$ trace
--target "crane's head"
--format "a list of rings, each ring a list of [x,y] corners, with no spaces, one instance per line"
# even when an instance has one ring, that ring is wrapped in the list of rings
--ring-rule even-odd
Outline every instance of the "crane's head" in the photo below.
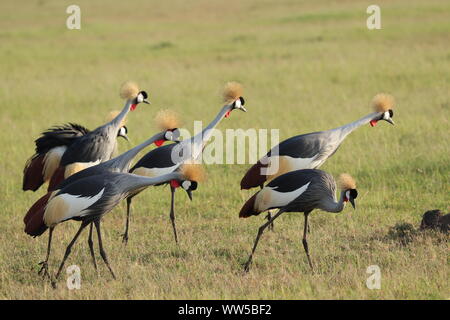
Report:
[[[125,125],[121,127],[120,126],[117,137],[121,137],[125,139],[127,141],[129,141],[128,136],[127,137],[128,130],[126,126]]]
[[[394,115],[393,109],[395,102],[393,96],[388,94],[380,93],[375,96],[372,100],[371,104],[374,109],[378,114],[370,121],[370,124],[373,128],[379,120],[384,120],[393,125],[394,125],[394,121],[391,119]]]
[[[223,98],[225,103],[228,110],[225,115],[225,117],[229,118],[231,111],[232,111],[236,109],[246,112],[247,111],[245,107],[244,108],[245,101],[243,97],[242,98],[243,89],[241,84],[236,82],[228,82],[225,87],[223,94]]]
[[[192,201],[192,191],[196,190],[198,186],[198,182],[204,181],[205,177],[205,173],[201,165],[195,164],[186,163],[180,168],[181,178],[178,180],[170,180],[170,184],[172,188],[176,188],[180,187],[186,191],[191,201]]]
[[[155,117],[155,122],[157,127],[164,132],[162,138],[155,141],[155,145],[159,147],[165,143],[163,142],[170,141],[179,141],[180,136],[180,132],[178,128],[182,125],[179,114],[172,110],[168,109],[166,110],[162,110],[157,113]]]
[[[120,90],[120,94],[121,98],[125,99],[131,102],[130,111],[134,111],[136,108],[138,104],[142,103],[151,104],[148,100],[148,96],[147,92],[143,91],[140,91],[139,88],[136,83],[135,83],[131,81],[126,81],[128,82],[123,83]]]
[[[344,173],[340,175],[338,180],[340,188],[342,193],[343,201],[344,203],[349,202],[350,202],[354,209],[355,207],[356,209],[355,200],[358,195],[358,193],[356,189],[356,185],[355,180],[348,174]]]

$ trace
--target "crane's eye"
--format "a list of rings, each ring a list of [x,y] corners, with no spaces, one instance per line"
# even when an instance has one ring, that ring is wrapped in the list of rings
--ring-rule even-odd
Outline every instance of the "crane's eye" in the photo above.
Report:
[[[389,109],[388,112],[389,112],[389,116],[392,118],[394,114],[393,110],[391,109]]]
[[[353,199],[356,199],[358,195],[358,193],[356,189],[351,189],[350,192],[350,194]]]
[[[242,106],[245,105],[245,101],[243,97],[240,97],[239,99],[241,103]]]

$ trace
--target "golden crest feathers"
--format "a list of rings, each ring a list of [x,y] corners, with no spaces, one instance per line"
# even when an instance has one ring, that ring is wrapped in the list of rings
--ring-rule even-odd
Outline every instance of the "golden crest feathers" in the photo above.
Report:
[[[223,99],[225,103],[229,104],[233,102],[243,95],[243,88],[241,84],[237,82],[228,82],[225,86],[223,93]]]
[[[197,182],[201,182],[205,180],[206,176],[206,174],[202,165],[194,163],[186,163],[182,165],[181,170],[182,175],[188,180]]]
[[[156,115],[155,118],[155,122],[158,128],[163,131],[164,130],[180,128],[182,124],[178,113],[172,110],[168,109],[164,110],[160,110]]]
[[[356,188],[356,183],[352,176],[351,175],[346,173],[342,173],[339,177],[338,180],[338,184],[341,190],[357,189]]]
[[[393,109],[395,102],[394,98],[392,95],[383,93],[378,93],[380,94],[375,95],[372,100],[371,103],[373,109],[377,112],[385,112],[389,110],[389,109]]]
[[[137,96],[139,92],[139,88],[137,84],[134,82],[130,81],[126,81],[121,85],[120,92],[120,96],[122,99],[126,99],[128,100],[133,99]]]

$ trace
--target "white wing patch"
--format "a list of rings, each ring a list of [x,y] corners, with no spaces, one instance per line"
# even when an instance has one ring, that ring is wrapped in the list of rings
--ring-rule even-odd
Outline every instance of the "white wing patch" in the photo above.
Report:
[[[72,175],[87,168],[94,166],[102,162],[101,161],[99,158],[98,160],[90,162],[78,162],[67,165],[65,169],[65,177],[66,179]]]
[[[280,192],[276,191],[276,187],[272,188],[267,186],[262,189],[259,193],[255,201],[255,205],[258,212],[262,212],[271,208],[277,208],[285,206],[297,198],[306,191],[308,187],[311,182],[308,183],[297,189],[293,191],[289,192]]]
[[[139,167],[135,169],[132,173],[137,175],[144,176],[152,178],[154,177],[158,177],[172,172],[176,170],[180,165],[181,164],[177,164],[171,167],[161,168],[151,168]]]
[[[61,158],[64,153],[67,149],[67,147],[65,146],[58,146],[60,147],[55,147],[49,150],[46,154],[44,158],[44,164],[43,173],[44,181],[49,181],[55,171],[59,166]]]
[[[267,159],[269,166],[266,168],[260,168],[265,171],[262,171],[261,173],[268,176],[268,180],[271,180],[285,173],[297,170],[306,169],[311,169],[316,167],[317,163],[316,159],[317,155],[310,158],[295,158],[288,156],[272,156]]]
[[[60,222],[74,217],[81,217],[87,214],[86,213],[85,210],[95,203],[101,198],[103,194],[105,189],[104,188],[96,195],[91,197],[87,197],[77,196],[65,193],[57,196],[51,199],[51,201],[47,204],[46,209],[44,215],[44,221],[47,226],[55,225]]]

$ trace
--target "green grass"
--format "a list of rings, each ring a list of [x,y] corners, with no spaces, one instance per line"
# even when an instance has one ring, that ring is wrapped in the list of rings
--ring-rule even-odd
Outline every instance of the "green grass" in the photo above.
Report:
[[[288,299],[334,298],[345,299],[449,299],[449,236],[430,233],[415,235],[407,244],[392,236],[392,227],[398,223],[410,223],[417,227],[424,211],[431,209],[449,210],[450,151],[449,140],[450,90],[449,1],[379,1],[382,11],[382,31],[366,30],[366,8],[373,2],[363,1],[174,1],[95,2],[82,0],[76,2],[82,9],[82,30],[65,29],[66,7],[74,2],[38,0],[19,5],[14,1],[2,1],[0,5],[1,130],[0,195],[0,299],[162,298],[167,299],[245,298]],[[109,110],[123,106],[118,94],[118,86],[127,79],[133,79],[149,92],[153,105],[141,107],[128,117],[128,125],[133,145],[154,134],[153,117],[160,108],[173,108],[182,115],[188,129],[192,129],[194,120],[210,121],[220,108],[220,89],[227,80],[237,80],[244,84],[248,113],[235,112],[218,128],[280,128],[281,140],[296,134],[331,128],[352,121],[369,112],[368,101],[381,90],[396,96],[395,128],[381,122],[376,128],[364,127],[353,133],[322,168],[336,176],[342,172],[349,172],[357,179],[359,194],[356,212],[347,207],[340,215],[315,211],[311,216],[310,248],[318,272],[310,272],[300,240],[303,224],[302,214],[286,214],[277,220],[275,231],[264,234],[255,256],[251,273],[243,275],[242,264],[247,258],[262,217],[240,220],[237,215],[241,205],[252,193],[239,191],[239,181],[249,165],[212,165],[207,167],[209,178],[195,193],[192,204],[182,192],[177,193],[177,217],[180,245],[175,245],[168,216],[169,192],[168,188],[153,188],[135,198],[129,245],[125,247],[120,241],[125,215],[124,203],[104,218],[105,246],[119,280],[113,281],[102,263],[98,276],[91,265],[85,234],[77,244],[67,265],[78,264],[82,271],[82,289],[69,292],[63,279],[55,290],[37,275],[37,263],[45,257],[46,237],[33,239],[24,234],[22,218],[28,208],[44,191],[22,193],[21,188],[22,170],[26,160],[33,153],[33,140],[50,125],[71,121],[93,128],[101,124]],[[77,222],[66,222],[56,229],[50,271],[55,272],[65,248],[78,227]],[[382,290],[366,289],[366,267],[379,264],[382,274]],[[119,148],[123,151],[131,146],[121,141]]]

